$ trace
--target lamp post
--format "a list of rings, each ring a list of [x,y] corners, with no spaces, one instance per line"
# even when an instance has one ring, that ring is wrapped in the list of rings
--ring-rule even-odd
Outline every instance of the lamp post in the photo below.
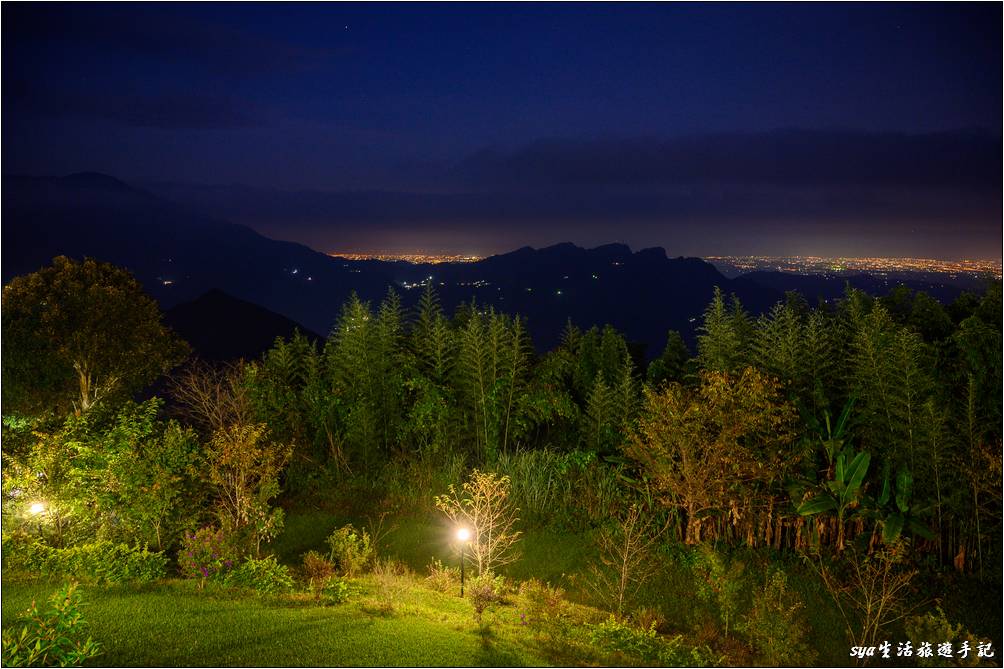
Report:
[[[464,551],[465,545],[470,539],[470,532],[466,527],[462,527],[457,530],[456,534],[457,538],[460,542],[460,573],[461,577],[460,592],[460,596],[464,597],[465,569],[465,555]]]
[[[40,539],[44,539],[42,527],[42,521],[46,510],[46,506],[44,502],[34,502],[29,506],[28,513],[37,518],[37,527]]]

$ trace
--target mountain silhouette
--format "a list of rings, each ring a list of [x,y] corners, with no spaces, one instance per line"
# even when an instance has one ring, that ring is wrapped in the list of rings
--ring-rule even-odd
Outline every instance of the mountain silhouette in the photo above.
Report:
[[[391,287],[400,293],[405,307],[416,303],[424,283],[433,283],[448,314],[462,302],[475,300],[478,305],[524,316],[538,350],[555,346],[568,319],[581,328],[609,323],[626,333],[627,338],[644,345],[649,358],[661,352],[668,329],[679,330],[691,343],[701,315],[717,287],[736,293],[750,312],[761,313],[782,297],[780,289],[740,279],[727,279],[711,265],[698,258],[669,257],[661,247],[634,252],[620,243],[585,249],[568,242],[539,249],[525,247],[476,262],[429,265],[335,258],[295,243],[270,239],[247,227],[205,216],[194,208],[159,198],[108,176],[88,173],[59,178],[4,177],[3,184],[3,281],[49,264],[54,256],[92,257],[128,268],[165,309],[195,302],[175,316],[189,339],[196,339],[197,319],[185,314],[209,311],[199,299],[214,289],[277,314],[313,332],[329,333],[343,304],[353,291],[366,301],[379,302]],[[215,355],[252,351],[259,342],[240,343],[231,352],[208,340],[192,342]],[[209,302],[222,299],[211,292]]]
[[[313,341],[322,340],[320,336],[288,318],[246,301],[235,298],[217,289],[213,289],[193,301],[174,306],[165,313],[164,322],[191,346],[194,354],[201,359],[211,361],[230,361],[242,358],[248,360],[255,359],[271,347],[277,337],[290,338],[297,330]]]

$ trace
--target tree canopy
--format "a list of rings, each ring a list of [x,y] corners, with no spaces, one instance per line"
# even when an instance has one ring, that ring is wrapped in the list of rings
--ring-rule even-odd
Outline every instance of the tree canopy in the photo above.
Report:
[[[4,404],[10,409],[36,414],[83,412],[109,397],[124,395],[148,384],[187,356],[188,346],[162,324],[159,308],[126,269],[89,259],[80,262],[61,256],[54,259],[53,264],[34,273],[14,278],[3,290],[2,321],[5,343],[2,362]]]

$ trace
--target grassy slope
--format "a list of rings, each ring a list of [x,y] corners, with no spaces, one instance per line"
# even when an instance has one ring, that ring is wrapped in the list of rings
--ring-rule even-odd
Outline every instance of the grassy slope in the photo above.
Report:
[[[271,599],[221,590],[198,592],[191,582],[174,580],[136,590],[124,586],[108,588],[85,586],[86,613],[94,635],[106,648],[99,665],[484,665],[595,664],[605,660],[580,647],[571,655],[542,643],[519,624],[519,611],[508,605],[490,615],[492,634],[486,638],[477,630],[469,603],[454,596],[433,592],[411,579],[399,592],[394,612],[388,615],[380,609],[381,594],[374,578],[362,580],[363,593],[340,606],[319,606],[303,599]],[[690,644],[711,644],[734,662],[753,661],[735,638],[720,639],[706,607],[695,598],[693,582],[681,555],[667,554],[660,570],[639,595],[639,604],[661,608],[672,633],[683,633]],[[522,559],[505,570],[512,579],[521,580],[534,576],[563,586],[573,602],[591,604],[586,571],[594,553],[589,535],[546,529],[527,529],[522,542]],[[796,558],[759,551],[736,554],[747,563],[751,585],[761,581],[768,568],[781,565],[804,599],[816,666],[849,666],[842,620],[816,577]],[[458,560],[449,543],[449,530],[433,512],[397,519],[382,541],[381,554],[399,559],[421,576],[433,556],[453,565]],[[324,539],[335,528],[354,519],[358,527],[367,526],[364,521],[321,511],[299,511],[288,515],[285,531],[272,548],[283,563],[296,566],[307,549],[325,550]],[[44,600],[57,584],[45,581],[13,581],[5,575],[2,606],[4,626],[34,598]],[[975,631],[983,632],[976,620],[963,620]],[[594,610],[585,615],[599,619],[604,615]]]
[[[496,621],[490,638],[481,634],[474,623],[469,604],[460,598],[412,586],[401,591],[391,614],[380,608],[372,581],[363,580],[364,593],[346,604],[322,607],[306,600],[266,598],[226,591],[197,592],[192,582],[170,581],[143,588],[83,586],[85,614],[93,635],[102,644],[104,653],[93,664],[105,666],[272,666],[497,665],[516,666],[547,664],[535,651],[531,639],[505,620]],[[5,626],[34,599],[43,600],[54,590],[56,584],[44,581],[5,581],[3,585],[3,620]]]
[[[583,605],[598,605],[588,586],[588,569],[597,552],[589,534],[565,532],[551,528],[525,528],[521,544],[521,558],[503,571],[516,581],[535,577],[563,587],[569,599]],[[673,633],[683,633],[690,641],[719,647],[738,660],[743,660],[744,650],[732,640],[718,638],[713,624],[705,624],[706,634],[700,634],[702,617],[709,617],[708,608],[696,600],[692,575],[677,557],[665,556],[658,571],[637,597],[638,604],[662,610]],[[783,564],[793,587],[804,599],[812,644],[817,654],[816,663],[821,665],[850,666],[844,632],[844,622],[817,578],[798,559],[773,556],[779,562],[773,563],[770,556],[763,551],[741,556],[748,564],[751,580],[762,583],[761,575],[774,564]],[[450,530],[435,511],[385,522],[385,529],[390,529],[382,543],[381,554],[392,556],[422,575],[433,557],[454,565],[458,557],[449,544]],[[282,561],[297,564],[303,552],[311,549],[324,550],[324,539],[335,528],[349,521],[365,528],[366,520],[316,511],[288,515],[284,533],[273,546]]]

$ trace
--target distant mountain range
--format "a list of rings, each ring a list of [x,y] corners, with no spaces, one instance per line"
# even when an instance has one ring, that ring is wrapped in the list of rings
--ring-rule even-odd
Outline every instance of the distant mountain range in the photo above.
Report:
[[[391,286],[400,293],[406,306],[415,304],[425,282],[432,282],[448,312],[466,300],[525,316],[538,349],[554,347],[568,318],[581,328],[610,323],[644,346],[648,358],[662,351],[667,330],[676,329],[692,342],[697,323],[716,286],[738,295],[749,312],[760,313],[782,298],[784,290],[798,287],[822,297],[833,296],[834,285],[810,281],[814,278],[764,272],[728,279],[709,263],[696,258],[669,258],[661,247],[634,251],[618,243],[587,250],[568,243],[537,249],[527,247],[472,263],[425,265],[373,260],[355,261],[331,257],[299,244],[266,238],[249,228],[203,215],[195,208],[166,200],[105,175],[90,173],[58,178],[4,177],[3,182],[3,282],[46,265],[55,256],[92,257],[127,267],[168,312],[168,320],[205,355],[217,356],[250,354],[300,323],[305,331],[327,334],[352,290],[365,300],[379,301]],[[272,313],[252,312],[255,304]]]

